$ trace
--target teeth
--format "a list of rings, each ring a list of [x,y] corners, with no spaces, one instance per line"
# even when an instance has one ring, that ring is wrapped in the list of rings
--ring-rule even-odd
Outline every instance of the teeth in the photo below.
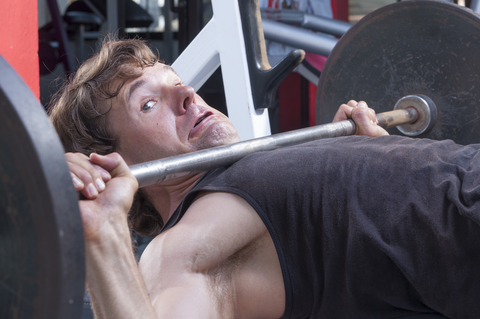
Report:
[[[201,117],[197,122],[196,122],[194,127],[196,127],[202,120],[206,118],[206,116]]]

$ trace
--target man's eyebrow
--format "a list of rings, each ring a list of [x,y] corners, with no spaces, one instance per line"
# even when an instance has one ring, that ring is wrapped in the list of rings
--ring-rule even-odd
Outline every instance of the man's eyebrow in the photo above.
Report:
[[[165,69],[169,71],[174,73],[174,74],[178,76],[178,75],[173,68],[169,65],[165,64],[164,67]]]
[[[128,91],[127,98],[127,103],[129,103],[130,99],[131,96],[134,91],[138,88],[146,83],[145,80],[138,80],[132,85],[130,87]]]
[[[129,103],[131,96],[135,90],[146,83],[146,81],[142,79],[133,83],[130,87],[127,94],[127,100],[126,98],[127,103]],[[172,72],[176,75],[178,76],[178,75],[173,68],[169,65],[166,65],[165,63],[164,68],[166,70]]]

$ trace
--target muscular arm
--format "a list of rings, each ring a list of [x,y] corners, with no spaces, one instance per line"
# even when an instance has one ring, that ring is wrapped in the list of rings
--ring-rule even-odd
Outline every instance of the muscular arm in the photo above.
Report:
[[[138,186],[125,163],[118,154],[111,154],[107,156],[92,155],[88,161],[82,155],[68,154],[67,158],[72,172],[78,180],[75,187],[87,198],[79,201],[84,230],[86,249],[86,272],[87,287],[91,297],[95,318],[157,318],[149,299],[137,266],[132,249],[131,239],[126,217],[132,202],[133,195]],[[106,181],[106,187],[96,180],[103,176]],[[96,185],[95,191],[91,188]]]
[[[105,156],[92,155],[89,160],[83,156],[69,154],[69,163],[72,172],[85,186],[76,188],[81,192],[98,178],[105,178],[105,188],[100,186],[95,192],[85,192],[86,199],[79,201],[84,227],[86,246],[87,284],[96,318],[222,318],[245,317],[279,318],[283,313],[285,297],[280,267],[272,241],[259,217],[247,203],[235,195],[222,193],[205,194],[196,200],[178,225],[154,239],[143,254],[140,272],[132,252],[130,234],[126,218],[137,184],[125,163],[116,153]]]
[[[142,256],[140,268],[155,309],[166,318],[232,318],[278,318],[282,316],[285,305],[285,297],[283,279],[277,255],[272,241],[261,219],[251,206],[238,196],[227,193],[208,193],[198,197],[177,225],[156,238],[147,248]]]

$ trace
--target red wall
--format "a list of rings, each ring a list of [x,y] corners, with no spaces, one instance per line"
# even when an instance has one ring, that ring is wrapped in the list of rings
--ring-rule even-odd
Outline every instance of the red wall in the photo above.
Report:
[[[331,3],[333,15],[335,19],[344,21],[348,22],[349,20],[349,1],[347,0],[331,0]]]
[[[0,53],[21,76],[38,99],[40,94],[39,81],[38,48],[38,0],[0,0]]]

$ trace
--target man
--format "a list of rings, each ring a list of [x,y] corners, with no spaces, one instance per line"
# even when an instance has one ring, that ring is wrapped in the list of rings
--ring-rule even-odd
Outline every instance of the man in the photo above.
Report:
[[[56,99],[50,115],[67,150],[84,154],[66,154],[75,187],[85,198],[80,201],[86,244],[87,284],[96,317],[128,318],[392,318],[415,314],[440,312],[452,317],[475,317],[480,314],[477,301],[480,277],[476,268],[480,263],[478,248],[480,236],[475,215],[478,179],[470,158],[477,158],[478,148],[457,146],[453,144],[391,137],[374,139],[359,137],[327,140],[250,156],[231,166],[166,182],[139,190],[132,203],[137,184],[127,165],[239,141],[235,129],[225,116],[211,108],[189,87],[185,86],[171,68],[156,61],[156,57],[138,40],[106,43],[99,54],[85,63]],[[354,116],[360,132],[374,136],[387,134],[373,122],[374,114],[362,103],[350,102],[340,107],[336,119]],[[157,235],[146,249],[137,268],[132,251],[129,226],[143,234]]]

